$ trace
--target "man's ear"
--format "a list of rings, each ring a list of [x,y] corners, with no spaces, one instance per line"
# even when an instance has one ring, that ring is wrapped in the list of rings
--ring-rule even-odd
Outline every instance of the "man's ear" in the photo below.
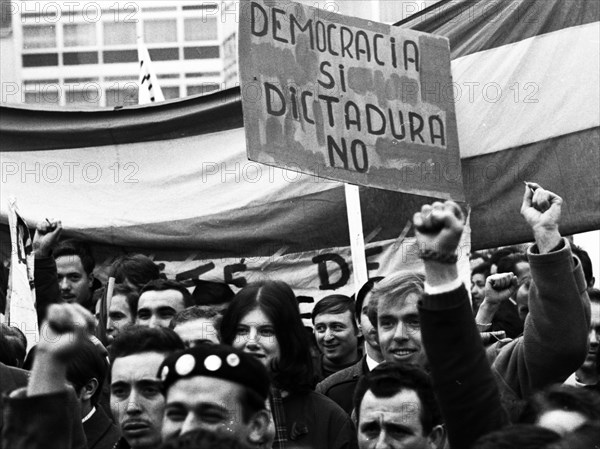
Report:
[[[254,445],[262,444],[266,444],[266,448],[271,446],[265,443],[272,443],[274,436],[274,427],[272,428],[273,432],[270,432],[270,413],[266,410],[260,410],[254,414],[250,420],[249,425],[248,442]]]
[[[83,400],[88,400],[92,397],[99,387],[99,383],[97,379],[96,378],[92,378],[86,383],[82,389],[81,396]]]
[[[90,290],[92,289],[95,278],[93,272],[88,274],[88,286],[90,289]]]
[[[445,445],[446,439],[446,431],[444,425],[437,425],[431,431],[427,438],[428,442],[428,449],[442,449],[447,446]]]
[[[360,323],[357,323],[356,330],[356,337],[359,338],[363,336],[363,332]]]

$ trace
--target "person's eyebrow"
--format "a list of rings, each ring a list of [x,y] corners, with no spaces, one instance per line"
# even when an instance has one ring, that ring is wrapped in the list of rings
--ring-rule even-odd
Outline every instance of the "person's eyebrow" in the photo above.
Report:
[[[175,310],[173,307],[169,306],[162,306],[157,309],[157,311],[160,313],[171,312],[175,312]]]
[[[159,379],[147,378],[145,379],[140,379],[136,381],[136,385],[142,387],[149,387],[147,386],[156,387],[161,387],[162,385],[161,381]]]
[[[201,403],[196,405],[195,408],[198,413],[209,412],[216,412],[225,414],[229,414],[229,409],[223,405],[222,405],[218,403],[211,402],[209,403]]]
[[[415,434],[414,429],[412,429],[412,428],[399,423],[393,422],[389,422],[385,424],[384,425],[388,428],[396,432],[401,432],[413,435]]]

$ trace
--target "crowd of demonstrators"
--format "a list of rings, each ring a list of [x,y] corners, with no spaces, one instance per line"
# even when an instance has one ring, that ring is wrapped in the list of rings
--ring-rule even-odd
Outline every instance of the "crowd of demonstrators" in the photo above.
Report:
[[[534,245],[476,252],[471,255],[471,285],[464,286],[458,275],[457,250],[464,224],[462,210],[453,202],[426,204],[412,218],[424,270],[400,272],[367,280],[354,297],[334,294],[319,299],[312,312],[312,329],[307,333],[294,292],[285,282],[272,280],[250,283],[235,293],[226,284],[196,279],[192,288],[164,277],[153,260],[139,254],[118,256],[107,272],[115,287],[102,287],[94,275],[95,261],[85,243],[61,239],[62,222],[48,219],[39,224],[34,238],[36,305],[44,337],[26,357],[26,338],[18,329],[3,325],[0,329],[0,447],[15,449],[53,447],[91,449],[210,448],[343,449],[412,448],[417,449],[590,448],[600,444],[600,290],[594,289],[591,262],[586,253],[558,233],[563,199],[531,182],[525,189],[520,212],[534,235]]]

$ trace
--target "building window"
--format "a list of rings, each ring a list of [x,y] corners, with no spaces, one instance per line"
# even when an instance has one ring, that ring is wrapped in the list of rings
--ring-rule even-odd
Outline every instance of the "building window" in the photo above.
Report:
[[[179,60],[179,48],[161,48],[159,49],[149,49],[150,57],[152,61]]]
[[[68,89],[66,92],[66,104],[69,106],[98,107],[101,94],[99,87],[99,85],[90,83],[88,88],[82,90]]]
[[[50,83],[42,82],[36,82],[32,83],[26,83],[24,88],[25,90],[25,103],[30,104],[49,104],[58,105],[60,101],[60,88],[58,83],[48,82]]]
[[[104,22],[104,45],[111,45],[136,44],[136,22]]]
[[[213,17],[208,18],[188,18],[184,19],[184,37],[185,41],[195,41],[214,40],[218,39],[217,19]]]
[[[123,87],[116,89],[110,89],[106,90],[106,105],[109,107],[122,106],[133,105],[138,104],[138,89],[136,83],[126,83]]]
[[[177,25],[175,19],[171,20],[146,20],[144,23],[144,35],[145,43],[158,43],[177,42]]]
[[[98,53],[94,51],[95,52],[71,52],[63,54],[63,65],[71,65],[94,64],[98,64]]]
[[[220,54],[218,46],[208,46],[204,47],[184,47],[184,59],[204,59],[219,58],[219,54]]]
[[[198,95],[203,95],[215,91],[219,90],[219,84],[215,83],[205,83],[201,85],[187,86],[187,96]]]
[[[104,63],[122,63],[137,62],[138,60],[137,50],[123,50],[119,51],[115,50],[116,51],[104,51],[103,54]]]
[[[179,86],[170,86],[168,87],[161,87],[162,92],[165,99],[166,100],[172,99],[179,98],[180,89]]]
[[[63,26],[64,40],[64,46],[67,47],[90,46],[96,45],[96,31],[95,24],[91,23],[86,23],[82,24],[78,23],[79,24],[66,24]]]
[[[54,25],[37,25],[33,26],[23,26],[23,49],[52,48],[56,47],[56,31]]]
[[[28,54],[22,55],[22,63],[23,67],[33,67],[54,66],[58,65],[58,53],[46,53],[44,54]]]

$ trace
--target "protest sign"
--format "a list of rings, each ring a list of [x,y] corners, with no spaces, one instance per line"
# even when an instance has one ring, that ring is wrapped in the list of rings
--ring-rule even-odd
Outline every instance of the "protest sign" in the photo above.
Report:
[[[253,161],[354,184],[463,201],[463,194],[450,62],[449,43],[447,39],[371,21],[340,15],[291,2],[282,6],[277,2],[256,0],[246,3],[240,24],[239,41],[241,90],[248,157]]]

